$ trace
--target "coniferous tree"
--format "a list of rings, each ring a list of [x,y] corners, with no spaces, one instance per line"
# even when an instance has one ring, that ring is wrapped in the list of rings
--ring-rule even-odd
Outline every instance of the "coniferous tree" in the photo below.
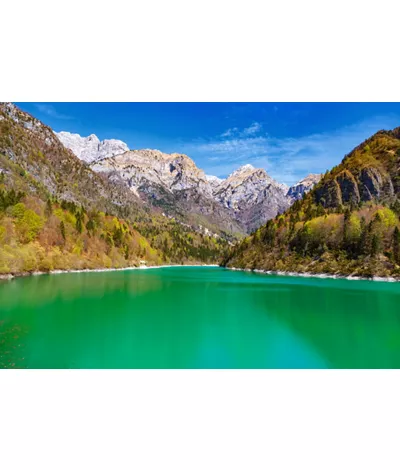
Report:
[[[381,252],[382,248],[382,242],[381,237],[379,233],[375,233],[372,235],[371,246],[371,254],[372,256],[376,256]]]
[[[393,233],[393,254],[394,260],[396,264],[400,264],[400,231],[398,227],[399,226],[396,226]]]
[[[45,214],[47,218],[51,216],[52,212],[53,212],[52,203],[49,197],[46,202]]]
[[[66,240],[65,227],[64,223],[65,222],[61,221],[60,226],[60,230],[62,237],[64,240],[64,241]]]
[[[350,222],[351,212],[349,208],[346,208],[345,212],[344,213],[343,235],[343,241],[344,249],[348,251],[349,245],[348,247],[349,242],[350,226]]]
[[[400,201],[399,199],[395,199],[397,200],[391,205],[391,210],[395,212],[399,217],[400,215]]]
[[[366,224],[366,220],[364,216],[361,219],[360,223],[360,227],[361,233],[358,246],[358,254],[360,255],[367,254],[368,250],[368,225]]]
[[[80,233],[82,233],[83,228],[82,224],[83,216],[83,212],[81,211],[77,211],[76,216],[76,230]]]

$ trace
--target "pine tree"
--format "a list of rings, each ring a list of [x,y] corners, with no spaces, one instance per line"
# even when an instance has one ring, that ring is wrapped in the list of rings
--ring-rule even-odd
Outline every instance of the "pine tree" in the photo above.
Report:
[[[76,214],[76,230],[80,233],[82,233],[82,229],[83,229],[82,225],[83,215],[82,211],[78,211]]]
[[[345,212],[344,213],[343,235],[343,244],[345,249],[348,249],[349,238],[350,230],[350,222],[351,212],[349,208],[346,208]]]
[[[361,218],[360,225],[361,233],[358,246],[358,254],[364,254],[364,255],[368,253],[368,226],[367,226],[365,217],[364,216]]]
[[[52,205],[50,198],[48,198],[46,202],[45,214],[47,218],[49,218],[53,212]]]
[[[396,226],[394,230],[393,237],[393,253],[394,261],[397,263],[395,264],[400,264],[400,231],[398,227]]]
[[[379,233],[374,233],[372,237],[371,246],[371,254],[372,256],[376,256],[381,252],[382,248],[382,242],[381,237]]]
[[[95,223],[93,219],[89,219],[86,225],[86,230],[87,228],[88,233],[92,232],[92,235],[95,229]]]
[[[61,221],[60,226],[60,230],[62,237],[64,240],[64,241],[66,240],[65,227],[64,223],[65,222]]]
[[[397,200],[391,205],[391,209],[398,215],[400,215],[400,201],[399,199],[395,199]]]

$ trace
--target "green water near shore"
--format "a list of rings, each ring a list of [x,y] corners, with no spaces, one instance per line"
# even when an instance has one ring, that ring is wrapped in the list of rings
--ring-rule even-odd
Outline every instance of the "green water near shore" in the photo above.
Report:
[[[45,368],[400,368],[400,283],[395,283],[274,276],[209,267],[173,267],[145,270],[45,275],[0,282],[0,367]]]

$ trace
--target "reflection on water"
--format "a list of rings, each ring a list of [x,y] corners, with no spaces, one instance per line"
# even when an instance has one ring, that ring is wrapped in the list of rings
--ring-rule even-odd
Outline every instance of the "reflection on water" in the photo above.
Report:
[[[220,268],[200,268],[177,267],[153,270],[68,274],[37,276],[0,283],[0,367],[63,368],[275,368],[376,367],[400,367],[400,284],[394,283],[268,276],[258,274],[228,271]]]

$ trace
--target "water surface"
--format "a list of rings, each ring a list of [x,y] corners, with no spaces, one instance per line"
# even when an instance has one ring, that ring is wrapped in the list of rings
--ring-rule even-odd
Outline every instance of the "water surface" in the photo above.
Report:
[[[400,283],[394,283],[274,276],[206,267],[173,267],[144,270],[45,275],[0,282],[0,367],[49,368],[400,368]]]

